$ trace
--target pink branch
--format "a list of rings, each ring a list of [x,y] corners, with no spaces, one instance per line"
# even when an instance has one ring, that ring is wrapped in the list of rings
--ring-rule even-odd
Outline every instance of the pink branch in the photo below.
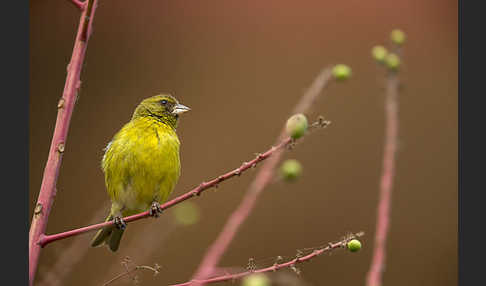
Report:
[[[199,281],[194,285],[203,285],[204,280],[212,274],[220,259],[230,244],[239,228],[250,214],[259,196],[267,185],[271,182],[276,167],[280,160],[282,150],[278,150],[261,168],[255,179],[249,187],[244,198],[240,204],[231,215],[217,238],[209,248],[193,277],[192,281]],[[332,75],[330,69],[326,68],[321,72],[296,106],[293,113],[305,113],[313,104],[322,90],[330,80]],[[277,142],[286,136],[286,130],[284,128],[278,138]]]
[[[78,8],[82,11],[85,9],[85,6],[87,2],[88,1],[82,2],[78,0],[70,0],[71,4],[72,3]]]
[[[44,233],[46,229],[48,218],[56,193],[56,184],[62,159],[62,155],[64,151],[71,117],[80,85],[80,75],[84,59],[90,32],[90,28],[93,21],[97,0],[89,0],[88,9],[84,9],[81,15],[80,22],[70,63],[68,67],[68,72],[62,97],[58,104],[58,113],[54,132],[46,165],[39,195],[32,220],[29,236],[29,284],[32,286],[37,268],[40,252],[40,246],[36,243]]]
[[[396,74],[391,72],[388,78],[386,88],[386,95],[385,110],[386,122],[385,139],[383,163],[383,168],[380,186],[380,198],[377,216],[374,251],[371,266],[367,276],[367,286],[380,286],[382,282],[382,274],[384,270],[386,249],[385,250],[390,218],[391,198],[393,181],[395,174],[395,158],[397,147],[398,121],[398,90],[399,82]]]
[[[204,182],[192,190],[165,203],[160,205],[161,210],[167,209],[195,196],[199,196],[202,192],[212,187],[217,187],[219,183],[227,180],[235,176],[238,176],[249,169],[255,166],[262,161],[268,158],[293,142],[290,137],[284,139],[277,145],[271,148],[262,154],[260,154],[252,160],[248,162],[244,162],[240,167],[226,173],[208,182]],[[70,237],[105,227],[113,224],[112,220],[107,222],[101,223],[61,233],[50,235],[42,235],[39,237],[38,244],[42,247],[52,242]],[[128,223],[129,222],[135,221],[149,216],[149,211],[145,211],[131,216],[125,217],[124,221]]]
[[[325,252],[340,248],[346,248],[347,243],[352,239],[359,237],[363,235],[363,233],[357,233],[357,234],[349,236],[338,242],[334,243],[329,243],[326,247],[314,250],[313,252],[307,255],[301,257],[297,257],[289,261],[282,263],[278,264],[276,263],[269,267],[239,273],[233,274],[229,274],[211,278],[207,279],[194,279],[185,283],[169,285],[172,286],[183,286],[195,284],[203,284],[220,282],[225,281],[233,281],[255,273],[274,272],[283,268],[291,267],[296,265],[296,264],[311,260],[313,258],[320,255]]]

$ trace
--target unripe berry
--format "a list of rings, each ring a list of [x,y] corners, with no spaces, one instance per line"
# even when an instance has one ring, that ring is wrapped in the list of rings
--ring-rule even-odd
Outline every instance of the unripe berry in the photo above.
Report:
[[[295,114],[288,119],[286,126],[286,130],[289,136],[290,136],[294,139],[298,139],[304,135],[308,128],[308,122],[306,116],[302,114]]]
[[[380,45],[379,45],[372,47],[372,55],[375,60],[381,63],[383,63],[388,52],[387,52],[386,48]]]
[[[390,53],[385,58],[385,62],[386,66],[392,70],[396,70],[399,68],[400,64],[400,59],[396,54]]]
[[[402,45],[405,41],[406,37],[404,32],[403,31],[398,29],[394,29],[391,33],[391,39],[394,44],[398,45]]]
[[[338,80],[343,80],[348,79],[351,75],[351,68],[348,66],[343,64],[339,64],[335,66],[334,66],[332,70],[332,73],[334,77]]]
[[[360,241],[356,239],[353,239],[347,243],[347,248],[352,252],[356,252],[360,250],[361,248],[361,243]]]
[[[296,160],[294,159],[290,159],[285,161],[282,165],[280,169],[280,172],[283,178],[287,181],[293,181],[295,180],[301,175],[302,171],[302,167],[300,163]]]
[[[188,226],[197,223],[200,215],[198,206],[194,203],[189,201],[187,201],[183,203],[178,205],[174,210],[174,214],[176,222],[179,224]]]
[[[245,277],[242,282],[242,286],[268,286],[270,285],[270,281],[265,274],[260,273],[256,273]]]

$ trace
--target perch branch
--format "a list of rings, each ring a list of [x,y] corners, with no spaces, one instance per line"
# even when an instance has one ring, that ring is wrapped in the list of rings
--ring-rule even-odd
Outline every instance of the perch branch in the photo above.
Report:
[[[300,257],[296,257],[293,259],[286,262],[280,263],[276,263],[269,267],[232,274],[228,274],[224,275],[201,280],[202,279],[194,279],[190,281],[184,283],[169,285],[172,286],[182,286],[202,284],[213,283],[225,281],[234,281],[255,273],[275,272],[276,271],[285,268],[296,267],[294,266],[298,264],[312,259],[326,252],[341,248],[346,248],[348,242],[352,239],[357,238],[365,234],[362,232],[356,234],[348,236],[337,242],[331,243],[333,242],[328,243],[326,247],[316,249],[309,254]]]
[[[386,123],[383,163],[380,185],[380,191],[375,235],[374,250],[370,269],[367,275],[367,286],[380,286],[382,281],[382,274],[384,270],[386,251],[386,243],[389,226],[393,181],[395,174],[395,159],[397,147],[398,121],[398,95],[399,81],[396,72],[390,72],[387,79],[386,87],[385,110],[385,125]]]
[[[56,192],[56,184],[62,159],[62,155],[64,151],[71,117],[79,89],[81,84],[80,75],[82,68],[95,11],[97,4],[97,0],[89,0],[87,7],[89,9],[83,9],[81,16],[70,63],[69,62],[67,76],[62,97],[58,103],[58,111],[55,128],[46,165],[38,198],[34,211],[29,234],[29,284],[32,285],[35,277],[40,253],[40,245],[37,243],[39,239],[45,232],[49,216]]]
[[[160,209],[164,210],[174,206],[186,200],[199,195],[204,191],[212,187],[217,187],[219,183],[223,182],[235,176],[239,176],[244,172],[255,166],[262,161],[267,159],[275,153],[294,142],[290,137],[287,137],[278,144],[272,147],[264,153],[258,155],[252,160],[248,162],[245,162],[239,167],[207,182],[204,182],[190,191],[171,200],[165,203],[160,205]],[[113,225],[113,221],[110,221],[102,223],[96,224],[76,229],[69,231],[51,235],[42,235],[38,241],[38,244],[43,247],[52,242],[102,228],[108,226]],[[149,211],[145,211],[134,215],[122,218],[126,223],[149,217]]]
[[[181,203],[186,200],[199,195],[206,190],[212,187],[217,188],[219,184],[235,176],[239,176],[249,169],[256,167],[257,164],[265,160],[282,149],[295,143],[296,142],[289,137],[285,137],[282,141],[265,152],[256,156],[253,160],[244,163],[239,167],[207,182],[202,183],[190,191],[167,202],[159,205],[162,211]],[[113,225],[113,221],[108,221],[60,233],[49,235],[42,234],[39,238],[37,244],[43,247],[50,243],[91,231],[97,230],[107,226]],[[149,217],[149,211],[145,211],[131,216],[124,217],[123,219],[126,223]],[[321,117],[318,120],[310,125],[309,130],[321,127],[325,127],[330,123]]]
[[[218,184],[232,177],[237,176],[274,154],[280,158],[281,149],[291,144],[294,140],[286,136],[285,130],[283,130],[276,146],[274,146],[269,150],[262,154],[260,154],[250,162],[244,162],[240,167],[218,177],[208,182],[204,182],[192,190],[165,203],[160,205],[161,210],[167,209],[195,196],[199,196],[202,192],[212,187],[217,187]],[[326,84],[328,83],[332,76],[331,68],[324,68],[316,78],[311,86],[306,92],[294,110],[294,113],[300,113],[309,110]],[[113,225],[113,221],[109,221],[51,235],[42,234],[39,238],[37,242],[42,248],[52,242],[95,230],[111,225]],[[126,223],[149,217],[149,211],[145,211],[134,215],[122,218]],[[328,125],[329,121],[323,121],[321,117],[318,122],[313,123],[310,128],[318,126],[322,127]],[[270,178],[264,179],[269,180]]]
[[[203,259],[195,273],[192,280],[203,281],[212,274],[220,259],[226,250],[236,234],[239,228],[250,214],[259,196],[267,185],[271,182],[276,167],[280,160],[282,150],[278,150],[262,167],[247,190],[246,194],[241,202],[228,219],[225,225],[217,238],[208,249]],[[331,68],[325,68],[319,74],[294,109],[293,114],[298,113],[305,113],[311,108],[323,89],[332,77]],[[277,142],[286,136],[285,126],[279,135]],[[198,282],[197,282],[196,285],[203,285]]]

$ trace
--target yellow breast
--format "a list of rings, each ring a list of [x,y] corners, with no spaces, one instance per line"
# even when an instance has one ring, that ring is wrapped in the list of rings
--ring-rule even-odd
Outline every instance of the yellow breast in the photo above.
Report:
[[[166,201],[176,184],[180,175],[179,140],[174,130],[160,121],[150,118],[141,117],[133,120],[126,124],[114,137],[107,147],[102,162],[102,168],[105,174],[105,181],[108,193],[113,203],[113,208],[119,209],[124,216],[147,210],[153,201],[161,203]]]

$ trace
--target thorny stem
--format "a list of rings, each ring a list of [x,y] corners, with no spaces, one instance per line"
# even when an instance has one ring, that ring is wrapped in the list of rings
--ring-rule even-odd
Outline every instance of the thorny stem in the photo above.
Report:
[[[333,243],[328,243],[327,246],[313,251],[310,254],[295,258],[286,262],[280,263],[276,263],[269,267],[258,269],[251,270],[234,274],[228,274],[220,276],[204,279],[194,279],[185,283],[175,284],[169,286],[181,286],[203,284],[220,282],[225,281],[233,281],[255,273],[275,272],[276,271],[285,268],[295,267],[295,265],[303,262],[308,261],[326,252],[341,248],[346,248],[348,242],[352,239],[357,238],[365,234],[361,232],[356,234],[347,236],[340,241]]]
[[[217,188],[219,184],[233,177],[238,176],[250,169],[255,167],[259,163],[279,152],[286,147],[291,146],[296,142],[288,136],[275,146],[273,146],[265,152],[257,155],[254,159],[248,162],[244,162],[241,166],[235,169],[217,177],[207,182],[202,183],[190,191],[171,200],[159,206],[162,211],[172,207],[186,200],[199,195],[206,190],[212,187]],[[43,247],[52,242],[102,228],[108,226],[113,225],[113,221],[100,223],[64,232],[51,235],[42,234],[39,238],[37,244]],[[149,211],[146,211],[130,216],[122,218],[126,223],[149,217]],[[321,116],[318,120],[310,125],[309,129],[321,127],[325,127],[331,122],[323,120]]]
[[[246,194],[241,202],[228,219],[225,225],[216,239],[208,249],[198,268],[193,276],[193,281],[197,281],[194,285],[203,285],[206,278],[212,274],[222,256],[235,236],[239,228],[244,222],[251,212],[259,196],[267,185],[271,182],[275,169],[281,158],[282,150],[278,150],[262,167],[256,176],[254,180],[247,190]],[[292,113],[305,113],[311,108],[323,89],[332,77],[331,68],[324,68],[316,78],[310,87],[302,97]],[[279,135],[277,142],[286,136],[285,126]]]
[[[91,32],[91,28],[97,4],[97,0],[87,0],[88,4],[86,9],[82,9],[80,20],[70,63],[68,66],[68,71],[64,88],[63,94],[58,104],[58,113],[54,132],[39,194],[32,220],[29,236],[29,284],[33,285],[35,274],[37,269],[41,246],[36,242],[43,236],[46,229],[48,219],[56,192],[56,184],[62,159],[62,155],[64,151],[71,117],[74,107],[78,91],[81,84],[80,75],[84,60],[88,42]]]
[[[235,169],[213,179],[207,182],[204,182],[190,191],[171,200],[165,203],[160,205],[161,210],[164,210],[174,206],[186,200],[199,195],[206,190],[212,187],[217,187],[219,183],[221,183],[235,176],[238,176],[255,166],[262,161],[265,160],[285,147],[293,143],[293,140],[289,137],[283,139],[280,143],[263,153],[258,155],[252,160],[248,162],[244,162],[241,166]],[[51,242],[63,239],[98,229],[108,226],[113,225],[113,221],[109,221],[107,222],[101,223],[80,228],[69,231],[51,235],[42,235],[38,241],[38,244],[43,247]],[[149,211],[147,211],[123,218],[126,223],[149,217]]]
[[[387,79],[386,88],[385,111],[385,125],[386,123],[383,163],[380,187],[379,203],[377,213],[376,227],[374,249],[371,265],[367,277],[366,286],[378,286],[382,285],[382,275],[384,271],[386,251],[386,243],[389,226],[391,205],[391,200],[393,181],[395,174],[395,161],[397,146],[398,122],[398,95],[399,81],[396,72],[390,72]]]

